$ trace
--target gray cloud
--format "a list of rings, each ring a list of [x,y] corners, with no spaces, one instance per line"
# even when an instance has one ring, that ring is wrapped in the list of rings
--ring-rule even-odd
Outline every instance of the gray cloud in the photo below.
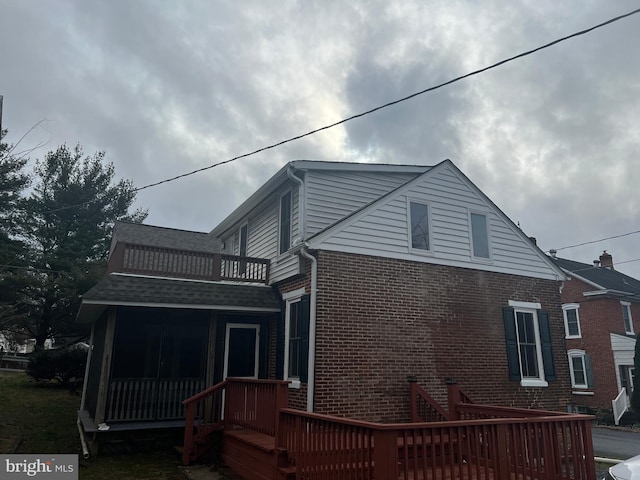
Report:
[[[548,0],[397,2],[371,1],[249,2],[191,1],[177,4],[140,1],[59,0],[50,2],[0,0],[0,42],[4,45],[0,67],[0,94],[5,96],[3,124],[14,141],[41,119],[48,119],[25,139],[25,147],[50,142],[32,155],[37,159],[61,143],[81,143],[87,152],[105,149],[117,172],[140,186],[245,153],[455,77],[635,8],[634,2],[562,4]],[[480,75],[309,138],[140,193],[137,204],[150,209],[149,223],[208,231],[290,159],[317,159],[432,164],[449,157],[545,250],[640,229],[640,176],[637,158],[640,140],[636,125],[640,106],[640,15]],[[559,252],[567,257],[590,263],[605,247],[620,261],[640,258],[637,235]],[[620,269],[640,278],[640,262],[621,264]]]

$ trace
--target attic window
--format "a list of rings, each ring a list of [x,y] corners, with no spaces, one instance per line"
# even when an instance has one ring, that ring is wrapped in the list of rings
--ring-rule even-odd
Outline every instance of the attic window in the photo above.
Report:
[[[485,214],[471,213],[470,216],[472,239],[473,257],[477,258],[486,259],[490,259],[488,232],[487,217]]]
[[[428,206],[425,204],[414,202],[410,202],[410,236],[411,248],[426,251],[430,250],[429,231],[429,223]]]

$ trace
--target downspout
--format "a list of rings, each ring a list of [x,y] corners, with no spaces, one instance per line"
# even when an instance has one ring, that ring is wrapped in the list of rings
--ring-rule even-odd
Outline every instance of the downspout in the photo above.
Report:
[[[314,412],[315,370],[316,331],[317,280],[317,259],[309,253],[306,246],[300,250],[300,254],[311,262],[311,281],[310,304],[309,329],[308,375],[307,392],[307,412]]]
[[[299,242],[303,245],[300,251],[300,255],[311,262],[311,280],[309,330],[308,374],[307,383],[307,412],[314,412],[315,368],[316,333],[317,291],[317,259],[309,253],[305,244],[306,236],[306,224],[305,205],[306,201],[305,186],[303,180],[294,174],[295,169],[291,166],[287,170],[287,174],[290,179],[298,185],[298,234]]]

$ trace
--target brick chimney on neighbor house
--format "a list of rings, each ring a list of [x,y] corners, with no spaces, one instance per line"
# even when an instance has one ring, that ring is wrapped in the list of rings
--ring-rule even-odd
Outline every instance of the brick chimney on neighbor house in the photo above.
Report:
[[[614,271],[612,255],[608,253],[605,249],[602,254],[601,254],[599,258],[601,267],[607,268]]]

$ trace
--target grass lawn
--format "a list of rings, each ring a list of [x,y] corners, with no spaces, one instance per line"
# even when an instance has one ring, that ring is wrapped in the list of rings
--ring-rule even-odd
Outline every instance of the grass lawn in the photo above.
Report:
[[[181,463],[178,453],[169,445],[151,452],[106,454],[87,460],[83,460],[76,420],[81,396],[72,394],[67,390],[37,383],[24,373],[0,372],[0,453],[11,453],[17,444],[16,453],[51,454],[79,454],[80,462],[79,479],[123,479],[174,480],[179,479],[178,467]]]

